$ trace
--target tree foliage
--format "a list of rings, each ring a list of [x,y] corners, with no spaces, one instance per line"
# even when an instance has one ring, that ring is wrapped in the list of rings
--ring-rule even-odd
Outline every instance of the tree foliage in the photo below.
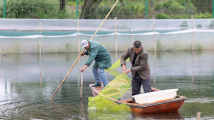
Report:
[[[195,13],[196,9],[192,2],[191,1],[183,0],[168,0],[166,1],[160,2],[160,3],[156,5],[155,9],[157,13],[157,16],[155,17],[168,16],[170,18],[178,18],[178,16],[183,16],[181,17],[185,18],[185,15],[191,16],[192,15]]]
[[[76,6],[76,0],[8,0],[7,11],[7,17],[12,18],[75,18]],[[149,14],[148,18],[153,18],[155,17],[159,19],[166,19],[193,18],[191,17],[198,18],[212,18],[212,0],[154,0],[149,0]],[[85,19],[103,19],[108,12],[111,8],[115,1],[116,0],[79,0],[79,4],[80,18]],[[119,19],[129,19],[144,18],[145,10],[144,12],[145,6],[145,0],[119,0],[119,2],[109,17],[112,19],[116,17]],[[0,15],[2,15],[2,6],[0,6]]]
[[[85,0],[83,5],[80,17],[83,18],[87,19],[90,18],[96,18],[96,15],[94,14],[96,9],[102,1],[103,0]]]
[[[7,4],[7,17],[12,18],[58,18],[62,15],[63,17],[64,13],[63,12],[59,12],[58,6],[55,6],[58,4],[54,4],[48,1],[40,0],[9,0]]]

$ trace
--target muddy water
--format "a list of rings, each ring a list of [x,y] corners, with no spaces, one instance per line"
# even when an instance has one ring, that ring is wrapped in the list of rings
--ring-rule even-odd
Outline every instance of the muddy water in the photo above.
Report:
[[[93,80],[91,69],[84,73],[83,99],[80,99],[80,75],[79,68],[86,61],[87,57],[82,58],[80,63],[74,69],[68,80],[66,80],[61,90],[57,94],[54,100],[54,105],[50,101],[50,97],[57,86],[62,79],[76,57],[78,54],[56,54],[30,55],[26,54],[22,55],[17,55],[13,54],[9,55],[0,55],[0,119],[23,120],[69,120],[106,119],[176,119],[195,119],[197,112],[201,112],[201,118],[206,119],[214,119],[214,56],[212,52],[188,52],[167,52],[155,54],[149,52],[149,62],[150,62],[152,77],[152,83],[154,87],[161,89],[179,88],[179,94],[187,97],[188,99],[178,113],[180,114],[140,116],[133,116],[130,112],[129,114],[119,113],[105,113],[91,118],[87,108],[88,106],[88,96],[92,96],[88,86]],[[119,57],[119,55],[112,54],[113,61],[116,61]],[[108,75],[108,80],[113,80],[112,76]]]

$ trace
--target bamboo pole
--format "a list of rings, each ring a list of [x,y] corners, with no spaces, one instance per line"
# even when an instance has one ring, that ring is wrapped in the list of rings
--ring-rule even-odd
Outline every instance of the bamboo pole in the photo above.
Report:
[[[155,68],[156,68],[157,64],[156,62],[157,62],[157,46],[158,46],[158,39],[156,39],[156,37],[154,37],[154,39],[156,41],[154,46],[154,80],[153,80],[153,83],[155,84],[156,83],[156,80],[157,79],[155,74],[156,74],[156,69]],[[152,23],[152,32],[154,32],[155,31],[155,24],[156,24],[156,22],[154,18]],[[155,35],[154,36],[155,36]]]
[[[80,99],[84,98],[83,97],[83,73],[81,71],[80,76]]]
[[[78,20],[77,18],[77,34],[78,46],[78,52],[82,51],[81,50],[80,40],[79,35],[79,33],[80,29],[79,31],[80,26],[79,28],[80,22],[79,18]]]
[[[74,66],[79,62],[81,55],[79,54],[77,58],[76,58],[74,62],[70,68],[69,71],[68,70],[64,78],[60,83],[53,94],[52,93],[51,100],[54,100],[54,98],[56,95],[56,94],[58,91],[62,86],[65,80],[68,79],[68,78],[70,74],[73,70]]]
[[[43,82],[42,77],[43,79],[42,75],[41,66],[41,62],[42,58],[41,60],[42,56],[42,51],[41,42],[39,38],[39,60],[40,74],[40,87],[42,87],[42,80]],[[42,25],[41,20],[39,26],[40,24],[40,31],[39,29],[41,36],[42,34]],[[42,40],[42,37],[41,38]]]
[[[77,34],[76,38],[78,42],[78,51],[80,54],[81,50],[81,46],[79,34],[80,32],[80,28],[79,30],[80,26],[79,28],[80,22],[80,20],[78,19],[76,20],[77,24],[76,30]],[[77,82],[79,86],[79,80],[77,78]]]
[[[87,120],[86,109],[85,111],[84,100],[82,99],[80,99],[80,112],[81,120]]]
[[[68,78],[74,67],[80,60],[81,54],[83,52],[80,52],[80,53],[77,58],[76,58],[74,62],[69,70],[69,72],[68,70],[64,78],[60,83],[54,92],[51,97],[52,103],[54,100],[54,96],[55,98],[56,94],[58,91],[62,86],[65,80]],[[116,6],[119,0],[115,0],[117,1],[115,2],[110,10],[105,17],[101,22],[96,30],[94,34],[91,38],[90,40],[93,40],[96,35],[96,34],[100,29],[103,25],[106,20],[109,16],[110,14]]]
[[[117,17],[114,18],[115,24],[115,33],[114,31],[115,39],[115,50],[116,54],[115,54],[117,59],[118,55],[118,28]]]
[[[194,63],[194,39],[195,37],[194,32],[195,26],[194,28],[195,25],[193,17],[192,18],[192,31],[193,29],[192,34],[191,46],[192,54],[192,82],[193,84],[195,80],[194,77],[194,73],[193,69]]]
[[[6,78],[5,79],[4,70],[2,70],[2,73],[1,71],[0,75],[3,79],[5,82],[4,94],[5,92],[6,96],[8,92],[8,83],[6,82],[8,82]],[[3,57],[5,56],[0,54],[1,60],[0,66],[1,65],[3,65]]]

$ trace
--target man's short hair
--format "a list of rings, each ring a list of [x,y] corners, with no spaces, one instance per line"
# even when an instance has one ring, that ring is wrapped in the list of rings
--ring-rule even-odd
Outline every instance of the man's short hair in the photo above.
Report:
[[[142,46],[141,41],[134,41],[133,45],[135,49],[136,48],[140,48]]]

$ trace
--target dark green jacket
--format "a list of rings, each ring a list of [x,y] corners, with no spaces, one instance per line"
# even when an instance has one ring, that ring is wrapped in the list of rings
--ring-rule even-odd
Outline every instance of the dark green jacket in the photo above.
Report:
[[[103,46],[96,42],[90,41],[89,42],[90,47],[89,49],[86,53],[86,55],[90,56],[89,57],[86,63],[85,64],[85,65],[90,66],[95,59],[95,63],[93,67],[96,68],[106,69],[110,67],[111,67],[112,64],[110,55],[109,53]]]

